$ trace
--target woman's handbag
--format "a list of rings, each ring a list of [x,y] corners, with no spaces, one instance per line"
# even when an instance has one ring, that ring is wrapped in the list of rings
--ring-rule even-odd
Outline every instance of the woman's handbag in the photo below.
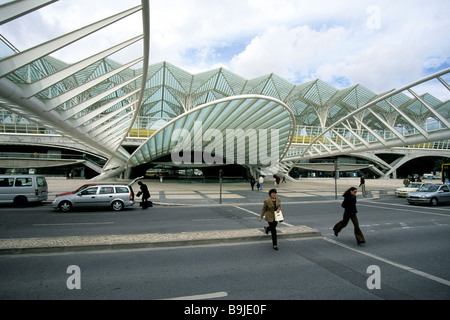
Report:
[[[279,212],[275,212],[275,221],[279,222],[283,222],[284,220],[284,218],[281,210],[277,211]]]

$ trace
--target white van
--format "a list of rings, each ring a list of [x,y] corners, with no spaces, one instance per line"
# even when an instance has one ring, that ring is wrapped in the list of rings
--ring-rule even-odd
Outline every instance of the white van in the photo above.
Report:
[[[48,194],[48,186],[45,177],[34,175],[0,175],[0,203],[12,203],[18,205],[22,205],[31,202],[38,202],[47,200]]]

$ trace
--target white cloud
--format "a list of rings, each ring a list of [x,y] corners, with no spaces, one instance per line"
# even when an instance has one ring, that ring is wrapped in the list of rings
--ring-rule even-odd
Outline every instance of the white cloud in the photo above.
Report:
[[[433,2],[420,2],[421,6],[408,7],[408,12],[401,11],[402,5],[383,4],[378,11],[370,10],[364,11],[350,21],[328,27],[325,20],[318,19],[312,24],[320,27],[314,29],[307,25],[294,27],[282,26],[266,28],[263,33],[255,37],[245,50],[233,58],[229,66],[234,72],[252,77],[272,72],[295,82],[303,82],[310,79],[319,78],[339,87],[339,80],[346,79],[345,84],[361,84],[376,92],[381,92],[402,86],[424,76],[424,69],[435,68],[449,63],[450,53],[450,46],[445,33],[449,26],[442,7],[450,8],[446,3]],[[370,19],[373,13],[381,13],[375,24]],[[336,11],[334,16],[347,15],[342,11]],[[436,3],[441,5],[433,8]]]
[[[335,27],[325,30],[314,30],[307,26],[296,27],[291,29],[284,26],[277,26],[269,29],[263,34],[255,38],[247,47],[245,51],[234,57],[230,64],[232,70],[238,73],[244,73],[251,77],[256,77],[264,74],[273,72],[294,82],[302,81],[309,78],[316,71],[316,67],[325,61],[333,61],[337,62],[341,61],[342,55],[342,48],[348,32],[342,27]]]
[[[191,72],[200,72],[222,66],[248,79],[270,73],[274,73],[295,83],[299,83],[315,78],[319,78],[337,87],[360,84],[377,93],[400,87],[442,68],[450,65],[450,43],[448,39],[450,2],[446,0],[399,0],[395,1],[375,0],[224,0],[220,1],[202,0],[154,0],[150,2],[151,26],[151,63],[167,61]],[[100,0],[93,1],[81,0],[61,0],[32,15],[31,24],[25,24],[22,20],[14,24],[12,28],[7,25],[0,26],[0,32],[22,50],[34,43],[36,44],[94,21],[140,3],[140,1]],[[74,53],[88,54],[91,50],[117,43],[118,37],[130,37],[139,33],[142,27],[140,18],[138,14],[121,28],[106,32],[96,41],[87,41],[81,50],[65,50],[62,56],[69,60],[76,59]]]

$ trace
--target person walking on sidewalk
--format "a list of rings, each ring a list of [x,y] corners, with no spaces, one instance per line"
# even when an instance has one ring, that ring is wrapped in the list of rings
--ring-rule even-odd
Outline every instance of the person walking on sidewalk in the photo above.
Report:
[[[263,186],[264,180],[263,176],[260,176],[258,182],[258,189],[263,190]]]
[[[356,215],[357,211],[356,205],[357,199],[356,200],[357,187],[351,187],[345,191],[343,195],[344,199],[342,203],[342,206],[344,209],[343,219],[340,221],[333,227],[334,235],[338,237],[338,233],[347,225],[350,219],[354,226],[354,232],[358,245],[365,243],[365,239],[360,229],[358,220]]]
[[[253,175],[252,175],[250,179],[250,183],[252,191],[254,190],[254,188],[256,181]]]
[[[364,176],[361,176],[360,181],[360,185],[358,186],[362,188],[361,189],[363,197],[367,196],[366,195],[365,183],[365,179]]]
[[[281,211],[281,199],[276,196],[277,192],[276,189],[271,189],[269,192],[269,197],[264,200],[263,207],[261,211],[260,216],[258,220],[260,222],[264,216],[270,227],[264,227],[266,235],[269,231],[271,232],[273,248],[274,250],[278,250],[277,243],[277,234],[276,227],[278,223],[275,219],[275,212]]]

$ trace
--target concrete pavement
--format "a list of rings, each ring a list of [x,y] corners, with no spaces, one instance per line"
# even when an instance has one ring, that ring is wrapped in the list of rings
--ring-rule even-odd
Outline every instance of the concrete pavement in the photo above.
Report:
[[[125,235],[93,236],[60,237],[44,238],[12,239],[0,239],[0,254],[50,253],[61,252],[72,252],[106,250],[133,249],[150,248],[173,247],[214,244],[221,243],[230,243],[264,241],[270,241],[270,236],[265,235],[262,228],[256,229],[222,230],[197,232],[185,232],[173,234],[147,234]],[[289,239],[296,238],[317,237],[321,236],[320,232],[312,228],[305,226],[282,227],[282,226],[277,229],[279,239]]]
[[[60,252],[126,249],[165,247],[260,241],[270,241],[268,236],[263,233],[263,228],[258,229],[220,230],[166,234],[146,234],[128,235],[57,237],[43,238],[0,239],[0,254],[14,254]],[[266,181],[263,186],[263,191],[251,190],[250,183],[223,183],[221,193],[219,183],[182,182],[166,180],[162,182],[152,179],[142,181],[148,185],[154,205],[179,205],[202,206],[252,204],[261,204],[268,195],[268,190],[274,187],[274,181]],[[301,180],[282,183],[278,186],[278,196],[282,199],[282,203],[290,203],[310,201],[335,201],[335,179],[319,178],[307,178]],[[49,202],[53,201],[57,193],[75,190],[84,183],[89,183],[89,180],[53,178],[47,178],[49,189]],[[367,198],[377,197],[381,194],[393,194],[394,189],[402,186],[401,180],[366,180]],[[278,229],[280,239],[291,238],[320,237],[320,232],[307,226],[296,226],[281,224]],[[341,200],[341,194],[351,186],[359,186],[359,178],[342,178],[337,181],[337,197]],[[117,180],[108,182],[121,183],[128,183],[132,180]],[[139,188],[136,183],[132,186],[136,192]],[[361,194],[358,199],[363,199]]]
[[[264,182],[262,191],[252,190],[248,182],[223,182],[221,193],[219,183],[207,183],[171,180],[165,180],[161,182],[157,179],[143,179],[142,181],[147,185],[151,194],[151,200],[157,205],[202,205],[225,204],[261,204],[268,195],[268,191],[275,187],[273,180]],[[335,199],[335,180],[331,178],[306,178],[279,184],[277,194],[283,202],[323,201]],[[393,194],[395,189],[403,186],[401,179],[366,179],[366,190],[368,198],[382,194]],[[85,183],[89,183],[90,180],[47,178],[49,189],[49,201],[53,201],[56,194],[74,190]],[[342,193],[351,186],[359,187],[359,178],[342,178],[337,180],[337,199],[341,199]],[[132,180],[111,180],[112,183],[128,183]],[[134,182],[133,187],[136,193],[139,189],[139,186]],[[358,193],[359,199],[363,196]]]

